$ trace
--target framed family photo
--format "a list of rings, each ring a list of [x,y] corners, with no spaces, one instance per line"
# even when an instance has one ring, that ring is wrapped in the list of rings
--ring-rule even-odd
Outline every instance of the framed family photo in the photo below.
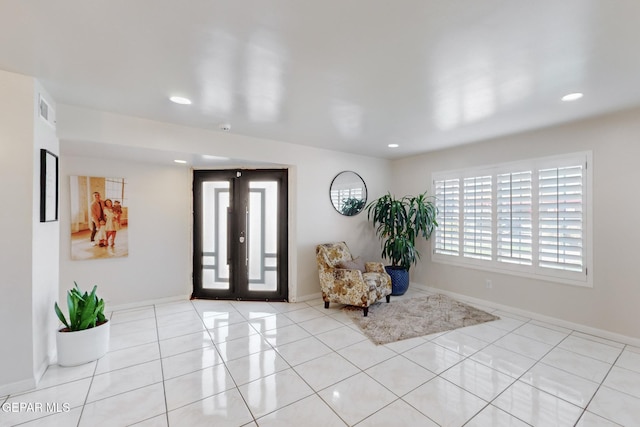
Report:
[[[70,176],[71,240],[71,259],[78,260],[101,259],[123,257],[128,256],[129,197],[126,178],[79,176]]]

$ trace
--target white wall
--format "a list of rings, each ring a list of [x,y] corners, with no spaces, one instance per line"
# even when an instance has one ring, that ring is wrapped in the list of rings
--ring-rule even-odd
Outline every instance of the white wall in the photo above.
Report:
[[[57,295],[58,277],[58,223],[39,223],[39,199],[40,147],[58,154],[58,142],[52,129],[37,117],[37,94],[45,91],[33,78],[6,72],[0,70],[0,199],[6,208],[0,210],[0,233],[2,240],[0,247],[0,322],[3,326],[0,331],[0,395],[26,390],[34,386],[46,368],[54,350],[54,340],[56,323],[53,316],[53,304]]]
[[[34,88],[32,78],[0,71],[0,198],[7,208],[0,210],[0,233],[3,243],[0,247],[0,295],[0,324],[4,325],[0,331],[0,395],[33,384],[33,359],[31,290],[32,282],[32,240],[33,202],[32,198],[33,184],[33,104]]]
[[[320,292],[315,259],[315,245],[327,241],[346,240],[354,253],[379,260],[379,245],[363,214],[353,217],[344,217],[335,212],[329,200],[329,185],[335,175],[344,170],[353,170],[363,177],[368,187],[370,199],[387,192],[390,177],[389,161],[273,141],[187,127],[63,105],[58,108],[58,132],[63,148],[65,141],[116,144],[148,149],[212,155],[245,160],[247,165],[259,162],[289,169],[290,228],[289,233],[289,296],[291,300],[314,296],[319,298]],[[74,278],[95,281],[92,276],[103,280],[115,270],[120,270],[121,290],[111,296],[113,303],[120,304],[171,296],[183,295],[191,291],[191,175],[173,178],[176,196],[186,210],[177,210],[171,214],[182,220],[173,221],[168,226],[175,229],[175,249],[158,245],[151,230],[137,230],[138,224],[148,219],[149,210],[162,208],[154,204],[142,203],[144,191],[161,199],[164,194],[156,175],[160,177],[180,169],[173,165],[155,166],[94,158],[74,158],[66,156],[63,160],[63,187],[61,229],[61,283],[65,285]],[[71,261],[68,256],[69,248],[68,178],[70,174],[88,174],[106,176],[120,175],[127,177],[132,188],[138,188],[136,195],[141,197],[141,206],[132,206],[131,213],[143,218],[131,218],[130,260],[98,260],[87,262]],[[140,280],[137,271],[149,273],[160,266],[169,269],[173,285],[168,284],[157,291],[154,284],[146,280]],[[157,263],[156,257],[164,253],[176,268]]]
[[[635,213],[640,212],[640,198],[636,197],[635,186],[640,180],[640,169],[637,164],[640,153],[640,109],[612,115],[436,152],[394,161],[392,165],[393,188],[400,192],[415,193],[430,187],[429,183],[433,172],[583,151],[592,150],[593,196],[593,235],[594,263],[589,269],[594,281],[593,289],[530,279],[431,262],[429,242],[422,244],[423,262],[412,271],[412,281],[453,292],[506,305],[634,338],[640,337],[640,322],[635,314],[640,300],[638,249],[640,232]],[[492,279],[493,289],[484,288],[485,279]]]
[[[316,244],[335,241],[346,241],[353,255],[363,257],[364,259],[381,261],[380,254],[381,250],[379,241],[375,237],[371,224],[367,222],[366,211],[349,218],[336,212],[330,201],[329,192],[330,183],[339,172],[349,169],[356,172],[364,179],[368,192],[368,202],[388,191],[390,183],[388,168],[385,161],[366,158],[321,150],[317,150],[301,158],[298,168],[297,181],[298,186],[296,207],[297,211],[297,251],[298,255],[297,272],[298,297],[319,294],[320,290],[315,255]]]
[[[40,93],[46,100],[51,108],[55,110],[56,104],[43,87],[35,81],[35,90],[32,108],[32,113],[34,120],[34,140],[35,148],[33,154],[33,200],[32,219],[33,223],[32,250],[32,270],[33,274],[32,293],[33,327],[33,366],[37,381],[49,365],[55,354],[55,332],[58,322],[54,312],[53,306],[58,297],[59,263],[59,243],[60,221],[40,223],[40,149],[46,149],[59,156],[59,143],[53,127],[39,117],[38,106]]]
[[[96,158],[62,156],[61,163],[60,280],[60,299],[77,282],[81,289],[90,291],[94,285],[98,285],[98,295],[106,301],[107,307],[141,301],[181,296],[185,297],[190,294],[190,220],[190,173],[188,169],[171,165],[164,166]],[[126,178],[128,203],[128,256],[109,259],[71,260],[70,176],[87,176]]]

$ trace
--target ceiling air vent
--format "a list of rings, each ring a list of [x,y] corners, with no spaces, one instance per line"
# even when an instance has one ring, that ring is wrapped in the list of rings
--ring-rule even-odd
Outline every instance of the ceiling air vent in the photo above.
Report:
[[[55,120],[55,112],[41,94],[39,96],[39,103],[38,108],[40,117],[51,126],[55,128],[56,121]]]

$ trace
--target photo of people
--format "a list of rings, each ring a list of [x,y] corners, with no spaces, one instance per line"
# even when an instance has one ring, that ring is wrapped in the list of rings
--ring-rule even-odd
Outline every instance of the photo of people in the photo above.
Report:
[[[78,260],[108,258],[128,256],[128,195],[126,191],[126,179],[82,176],[70,176],[71,221],[71,259]]]

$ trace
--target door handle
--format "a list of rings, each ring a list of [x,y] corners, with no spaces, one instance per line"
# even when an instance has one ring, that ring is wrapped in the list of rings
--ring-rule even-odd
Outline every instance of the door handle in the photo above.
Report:
[[[248,229],[249,213],[248,204],[246,204],[245,207],[245,220],[244,231],[245,235]],[[249,257],[249,249],[247,244],[245,244],[245,267],[249,266],[248,265]],[[244,243],[244,236],[241,238],[243,239],[242,243]]]
[[[227,207],[227,237],[226,241],[227,251],[227,265],[230,265],[232,256],[231,255],[231,223],[233,214],[232,209],[231,207]]]

